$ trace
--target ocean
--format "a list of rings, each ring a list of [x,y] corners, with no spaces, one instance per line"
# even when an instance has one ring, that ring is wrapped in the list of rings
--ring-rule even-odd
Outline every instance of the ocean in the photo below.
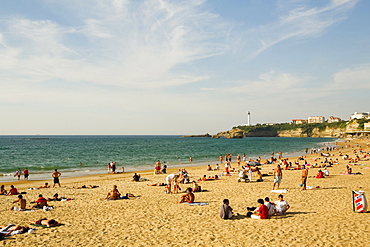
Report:
[[[63,177],[70,177],[94,174],[106,173],[108,162],[117,162],[117,171],[121,171],[121,166],[127,171],[153,170],[157,160],[167,164],[168,168],[175,167],[212,164],[218,163],[218,156],[232,153],[234,161],[237,154],[246,154],[248,159],[260,158],[270,158],[272,150],[276,154],[281,151],[284,157],[289,157],[303,155],[306,148],[322,147],[324,144],[333,145],[337,138],[293,138],[271,137],[254,137],[237,139],[187,138],[176,136],[41,136],[0,136],[0,182],[15,181],[13,176],[18,167],[23,169],[28,168],[30,172],[30,180],[50,179],[52,171],[56,169],[61,172]],[[193,157],[193,162],[189,161],[189,156]]]

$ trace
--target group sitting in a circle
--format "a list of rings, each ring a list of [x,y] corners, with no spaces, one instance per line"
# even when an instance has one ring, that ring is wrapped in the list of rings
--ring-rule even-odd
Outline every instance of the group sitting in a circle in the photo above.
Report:
[[[278,197],[278,200],[274,202],[275,203],[269,201],[271,200],[267,197],[266,196],[265,200],[261,199],[256,200],[259,204],[259,206],[257,207],[247,207],[248,212],[246,216],[251,218],[254,219],[267,219],[274,215],[278,215],[277,216],[286,214],[287,210],[289,210],[290,206],[286,200],[285,202],[283,195],[280,194]],[[229,206],[229,202],[230,203],[228,199],[224,199],[223,203],[224,203],[220,208],[220,218],[223,219],[232,219],[234,216],[233,209]]]

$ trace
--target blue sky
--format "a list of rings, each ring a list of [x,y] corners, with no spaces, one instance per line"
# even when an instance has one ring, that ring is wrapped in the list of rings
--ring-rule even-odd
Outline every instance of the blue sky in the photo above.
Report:
[[[237,0],[229,1],[213,0],[161,1],[157,0],[67,1],[4,0],[0,4],[0,111],[1,115],[0,134],[169,134],[191,134],[216,133],[246,122],[246,113],[251,111],[251,123],[289,122],[293,119],[319,115],[340,117],[347,120],[353,112],[370,112],[370,14],[370,1],[360,0],[264,0]]]

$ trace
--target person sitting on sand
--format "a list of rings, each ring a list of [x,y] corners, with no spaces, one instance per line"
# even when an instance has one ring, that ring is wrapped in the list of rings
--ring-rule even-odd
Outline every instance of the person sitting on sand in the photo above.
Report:
[[[178,203],[188,202],[189,203],[193,203],[195,198],[195,197],[192,191],[192,188],[188,187],[190,188],[187,188],[186,192],[188,193],[184,195],[183,194],[180,198],[180,201]]]
[[[5,195],[17,195],[18,194],[18,190],[14,187],[14,185],[9,186],[11,187],[11,188],[7,194]]]
[[[114,185],[112,190],[108,193],[106,198],[104,199],[111,200],[117,200],[119,199],[121,194],[120,193],[118,190],[116,185]]]
[[[194,181],[192,182],[193,186],[192,191],[195,192],[201,192],[200,187],[197,183],[198,182]]]
[[[276,211],[274,203],[270,202],[270,201],[269,197],[267,197],[266,196],[265,201],[264,205],[268,208],[268,216],[270,217],[275,214],[276,214]]]
[[[261,173],[259,168],[257,166],[256,171],[256,175],[257,179],[256,182],[263,182],[262,174]]]
[[[278,197],[279,200],[277,201],[275,201],[276,212],[280,215],[282,215],[286,213],[286,211],[290,208],[290,204],[289,206],[288,202],[283,199],[283,195],[281,193]]]
[[[212,165],[207,165],[207,171],[212,171],[213,170],[211,166]]]
[[[139,176],[136,172],[133,176],[133,180],[131,181],[139,182],[140,180],[140,174]]]
[[[31,229],[28,227],[17,225],[10,224],[10,225],[6,227],[2,226],[0,226],[0,233],[4,235],[5,236],[9,236],[11,235],[22,234],[27,232]]]
[[[325,167],[323,171],[325,175],[325,176],[329,176],[330,173],[328,169]]]
[[[41,209],[45,206],[49,206],[47,204],[47,199],[42,196],[44,195],[40,194],[39,193],[39,198],[34,202],[37,203],[35,206],[32,207],[35,208]]]
[[[45,185],[37,187],[40,188],[50,188],[50,187],[46,181]]]
[[[1,185],[0,190],[0,195],[6,195],[7,193],[6,189],[5,191],[5,186],[3,185]]]
[[[223,219],[231,219],[233,216],[233,211],[232,213],[233,209],[229,206],[229,201],[228,199],[224,199],[223,201],[223,205],[221,205],[220,210],[220,218]]]
[[[317,178],[325,178],[323,171],[320,169],[319,169],[317,174],[316,177]]]
[[[49,220],[45,218],[42,219],[41,219],[34,221],[30,221],[27,223],[38,225],[42,225],[48,227],[53,227],[62,225],[62,224],[53,219]]]
[[[16,206],[12,206],[10,210],[25,210],[26,208],[26,200],[22,198],[24,197],[22,195],[18,195],[18,200],[13,201],[12,203],[18,203],[18,207]]]
[[[251,216],[252,219],[268,219],[269,215],[269,211],[266,205],[264,205],[264,200],[262,199],[258,199],[257,201],[260,205]]]
[[[202,181],[207,181],[208,180],[206,175],[202,175],[204,176],[199,180]]]

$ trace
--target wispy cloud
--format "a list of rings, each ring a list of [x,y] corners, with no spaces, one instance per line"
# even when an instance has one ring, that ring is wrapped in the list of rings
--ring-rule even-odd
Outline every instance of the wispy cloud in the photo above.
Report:
[[[17,61],[17,63],[0,63],[0,70],[6,70],[8,74],[15,74],[24,76],[36,81],[59,79],[68,81],[89,82],[99,85],[112,85],[135,88],[162,87],[190,83],[207,78],[203,75],[176,71],[176,67],[193,61],[222,54],[226,51],[227,47],[225,35],[228,31],[228,24],[217,15],[199,10],[199,6],[203,4],[203,1],[189,1],[185,4],[174,2],[147,0],[149,1],[93,1],[100,8],[94,8],[95,13],[78,21],[79,25],[71,26],[65,26],[52,20],[32,20],[16,17],[6,22],[1,31],[3,46],[0,53],[9,61]],[[89,0],[86,5],[95,6]],[[85,8],[80,3],[78,8]],[[81,9],[74,9],[77,13]]]
[[[314,7],[305,5],[305,1],[279,1],[279,13],[281,13],[277,20],[274,22],[254,28],[246,32],[243,38],[254,37],[247,44],[251,46],[249,57],[249,59],[253,58],[260,54],[260,53],[281,42],[290,39],[297,39],[314,38],[322,34],[335,24],[347,18],[350,11],[355,7],[359,0],[331,0],[327,5]]]

